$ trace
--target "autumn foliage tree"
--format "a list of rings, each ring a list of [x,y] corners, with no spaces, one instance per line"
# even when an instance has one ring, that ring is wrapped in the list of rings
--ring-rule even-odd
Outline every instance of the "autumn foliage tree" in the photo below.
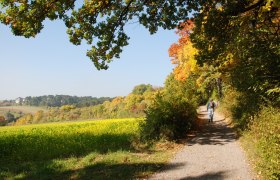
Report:
[[[196,63],[195,56],[197,53],[197,51],[193,46],[190,39],[190,35],[194,27],[194,23],[192,21],[188,20],[187,22],[181,23],[179,27],[176,32],[179,36],[179,39],[177,43],[172,44],[170,48],[169,49],[169,55],[172,59],[171,60],[172,64],[175,64],[176,66],[174,69],[175,78],[178,80],[186,80],[192,73],[196,71],[197,67]]]
[[[188,20],[185,22],[180,24],[177,29],[176,32],[179,36],[178,42],[171,45],[169,49],[169,55],[171,58],[171,62],[176,66],[173,70],[174,76],[176,80],[184,82],[196,80],[194,85],[196,86],[197,90],[204,94],[204,98],[200,101],[202,102],[206,99],[209,98],[214,90],[218,91],[218,84],[216,80],[220,79],[220,75],[217,71],[213,66],[204,64],[201,67],[197,62],[196,57],[199,51],[195,48],[191,40],[191,35],[195,26],[194,21]]]

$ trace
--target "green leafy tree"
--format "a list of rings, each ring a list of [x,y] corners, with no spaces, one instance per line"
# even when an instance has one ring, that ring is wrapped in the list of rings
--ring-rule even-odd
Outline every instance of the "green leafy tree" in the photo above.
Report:
[[[172,140],[184,137],[187,132],[195,127],[196,112],[196,108],[198,105],[197,93],[195,83],[195,78],[191,76],[185,81],[180,81],[176,80],[174,75],[172,72],[166,79],[164,88],[156,92],[153,100],[146,110],[146,118],[145,123],[142,124],[142,138],[145,140],[152,141],[157,140],[161,138]]]
[[[10,111],[6,113],[5,113],[4,117],[6,118],[4,119],[8,122],[11,122],[15,120],[15,118],[14,113],[13,115]]]
[[[161,27],[165,29],[174,29],[180,21],[184,21],[192,16],[196,19],[197,28],[196,32],[203,31],[208,32],[201,37],[208,40],[207,44],[201,42],[200,45],[205,47],[204,49],[209,51],[207,57],[205,53],[201,56],[204,60],[216,57],[225,50],[224,42],[231,39],[236,36],[235,30],[239,28],[239,26],[248,28],[248,22],[252,28],[259,27],[263,22],[270,23],[265,29],[271,32],[278,33],[277,27],[273,26],[276,22],[275,18],[280,14],[278,13],[280,2],[279,0],[264,0],[228,1],[222,0],[216,1],[190,0],[153,0],[149,1],[145,0],[126,0],[122,1],[112,0],[113,1],[103,0],[98,1],[92,0],[88,0],[83,3],[78,3],[74,0],[53,0],[49,1],[41,0],[6,0],[0,2],[1,9],[0,14],[0,21],[4,24],[9,25],[15,35],[19,35],[27,37],[33,37],[41,31],[43,27],[43,20],[48,19],[53,20],[62,19],[68,28],[67,32],[72,43],[78,45],[84,40],[93,46],[87,53],[98,69],[104,69],[108,68],[108,64],[114,57],[118,57],[122,51],[122,47],[128,45],[128,37],[125,32],[125,25],[132,21],[137,21],[149,30],[153,34]],[[242,27],[240,31],[247,30]]]
[[[66,95],[46,95],[48,96],[43,96],[33,97],[29,96],[25,98],[24,104],[27,105],[36,106],[40,106],[59,107],[65,105],[74,105],[78,107],[82,107],[100,104],[107,100],[109,101],[113,99],[114,98],[106,97],[102,97],[98,98],[89,96],[83,97],[72,96]]]
[[[140,95],[132,93],[127,96],[126,96],[124,100],[124,105],[125,103],[124,109],[130,112],[135,112],[139,111],[143,112],[143,110],[141,107],[140,109],[141,103],[144,99],[143,95]]]
[[[166,29],[172,29],[176,27],[179,21],[184,21],[189,15],[190,11],[199,11],[205,3],[201,0],[191,1],[184,1],[162,0],[158,1],[136,0],[126,0],[120,1],[114,0],[110,1],[106,0],[88,0],[81,4],[74,0],[34,0],[30,1],[26,0],[6,0],[0,2],[1,9],[0,14],[0,20],[4,25],[9,25],[15,35],[27,37],[35,37],[43,28],[43,21],[47,19],[52,20],[60,19],[64,21],[68,29],[67,32],[72,43],[79,46],[83,40],[92,45],[92,49],[88,50],[87,55],[93,62],[97,69],[108,69],[108,64],[114,58],[119,58],[122,48],[127,45],[129,38],[125,32],[126,25],[130,22],[137,22],[147,28],[151,34],[155,33],[159,27]]]
[[[280,64],[280,56],[279,49],[280,40],[279,1],[272,1],[259,0],[257,1],[221,1],[217,4],[212,2],[202,8],[202,12],[197,14],[195,20],[195,27],[191,36],[192,42],[199,52],[196,57],[197,61],[201,65],[213,66],[216,72],[220,73],[223,81],[249,96],[253,94],[259,100],[271,102],[279,106]]]
[[[142,95],[147,91],[153,91],[153,89],[152,85],[148,84],[147,85],[145,84],[141,84],[136,86],[135,86],[132,91],[132,94],[138,95]]]
[[[228,1],[222,0],[214,1],[192,0],[194,1],[184,0],[126,0],[120,1],[114,0],[110,1],[106,0],[88,0],[83,3],[79,3],[74,0],[34,0],[30,1],[26,0],[6,0],[0,2],[0,21],[4,24],[9,26],[14,34],[27,37],[34,37],[43,29],[43,21],[47,19],[53,20],[62,19],[67,27],[70,40],[73,44],[78,45],[84,40],[93,47],[86,54],[93,62],[97,69],[108,69],[108,64],[114,58],[119,58],[122,48],[127,45],[129,38],[125,32],[126,25],[130,22],[137,22],[147,28],[151,34],[155,33],[160,27],[164,29],[174,29],[181,22],[192,17],[196,20],[196,27],[195,34],[199,34],[195,41],[196,45],[200,50],[205,49],[200,54],[198,60],[200,62],[206,61],[215,63],[215,65],[221,64],[220,55],[230,51],[232,47],[229,42],[239,41],[235,37],[243,38],[242,34],[248,35],[251,32],[264,35],[259,38],[263,41],[272,40],[272,46],[277,45],[278,40],[274,40],[272,36],[278,35],[279,15],[280,0],[262,0]]]

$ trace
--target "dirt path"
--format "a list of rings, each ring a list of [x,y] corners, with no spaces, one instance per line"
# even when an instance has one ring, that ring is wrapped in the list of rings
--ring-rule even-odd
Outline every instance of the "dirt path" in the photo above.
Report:
[[[249,165],[247,164],[245,155],[240,147],[234,131],[229,127],[227,125],[223,116],[215,112],[213,123],[207,123],[203,130],[195,137],[187,142],[185,146],[162,171],[150,177],[149,179],[154,180],[164,179],[173,180],[218,180],[222,179],[239,180],[246,180],[255,179],[252,174]],[[200,118],[207,122],[207,113],[205,107],[200,107]]]

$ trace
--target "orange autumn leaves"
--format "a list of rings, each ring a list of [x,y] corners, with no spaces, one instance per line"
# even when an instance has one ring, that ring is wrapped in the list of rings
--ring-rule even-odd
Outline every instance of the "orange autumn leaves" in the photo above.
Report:
[[[178,65],[173,69],[173,71],[176,79],[182,81],[188,78],[191,74],[197,70],[197,66],[195,58],[195,56],[197,53],[197,51],[193,46],[190,40],[190,35],[195,24],[191,21],[187,21],[185,22],[180,24],[180,27],[176,32],[179,36],[180,37],[177,43],[172,44],[169,49],[169,55],[172,59],[171,60],[172,64]]]

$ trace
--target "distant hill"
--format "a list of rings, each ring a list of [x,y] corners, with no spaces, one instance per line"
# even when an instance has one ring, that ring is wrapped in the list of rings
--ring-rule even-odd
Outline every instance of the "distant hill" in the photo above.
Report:
[[[23,98],[20,97],[14,100],[8,100],[0,102],[0,106],[22,105],[29,106],[36,106],[43,107],[41,106],[55,107],[59,107],[65,105],[74,105],[77,107],[86,107],[101,104],[106,101],[110,101],[114,98],[108,97],[98,97],[100,98],[88,96],[83,97],[64,95],[44,95],[46,96],[42,96],[32,97],[30,96]]]

